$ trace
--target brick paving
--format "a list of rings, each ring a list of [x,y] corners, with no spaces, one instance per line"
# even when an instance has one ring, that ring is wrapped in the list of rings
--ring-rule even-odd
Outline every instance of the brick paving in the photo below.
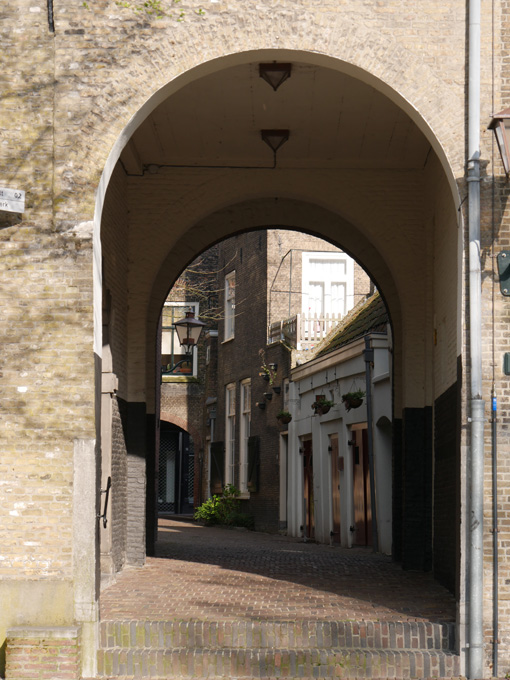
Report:
[[[433,580],[430,574],[404,571],[388,557],[373,554],[370,549],[344,549],[316,544],[278,535],[200,526],[190,520],[160,519],[156,557],[148,558],[144,568],[127,568],[117,577],[117,582],[101,593],[101,620],[191,621],[196,620],[221,622],[238,621],[363,621],[395,621],[446,622],[455,620],[455,602],[453,596]]]

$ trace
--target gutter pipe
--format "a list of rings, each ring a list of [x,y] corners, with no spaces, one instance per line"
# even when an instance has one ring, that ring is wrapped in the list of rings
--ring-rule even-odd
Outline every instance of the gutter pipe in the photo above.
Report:
[[[481,0],[469,0],[468,56],[469,60],[468,83],[468,151],[467,164],[469,251],[469,296],[470,344],[470,453],[468,461],[468,480],[469,516],[467,521],[468,543],[468,607],[468,664],[467,675],[469,679],[483,678],[483,520],[484,430],[484,402],[482,398],[481,285],[480,236],[480,8]]]
[[[498,550],[499,533],[498,518],[498,491],[497,468],[497,399],[494,385],[493,384],[492,397],[492,474],[493,496],[493,525],[492,529],[493,533],[493,659],[492,676],[498,677],[499,628],[499,619],[498,614],[499,604],[499,593],[498,589],[499,571],[499,567],[498,563],[499,559]]]
[[[48,25],[49,29],[52,33],[55,33],[54,18],[53,4],[53,0],[47,0]]]

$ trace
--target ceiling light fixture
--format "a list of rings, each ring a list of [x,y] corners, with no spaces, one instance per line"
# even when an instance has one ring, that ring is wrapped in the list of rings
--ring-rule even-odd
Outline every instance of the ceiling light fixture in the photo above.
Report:
[[[279,129],[266,129],[261,131],[261,137],[264,142],[272,149],[274,156],[274,163],[273,167],[276,168],[276,156],[277,152],[281,147],[289,138],[290,134],[289,130]]]
[[[273,89],[275,92],[291,75],[292,64],[288,63],[278,63],[274,62],[270,63],[259,64],[259,76],[265,80]]]
[[[288,140],[290,135],[289,130],[279,129],[266,129],[261,131],[261,136],[263,141],[276,153],[283,144]]]

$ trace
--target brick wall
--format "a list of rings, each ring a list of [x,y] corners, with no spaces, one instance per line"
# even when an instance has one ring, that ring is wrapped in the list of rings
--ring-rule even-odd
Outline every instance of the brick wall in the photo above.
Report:
[[[103,218],[101,234],[103,261],[103,283],[105,290],[103,298],[108,298],[108,339],[113,359],[112,370],[119,380],[118,394],[124,399],[128,399],[128,369],[127,365],[128,329],[128,306],[126,298],[126,293],[128,282],[129,253],[128,248],[128,209],[126,197],[126,177],[120,165],[115,171],[109,185]]]
[[[111,512],[110,526],[100,529],[103,533],[108,531],[113,571],[119,571],[126,562],[127,536],[127,477],[126,410],[123,403],[119,403],[119,399],[126,399],[128,394],[127,346],[128,342],[127,323],[128,311],[125,296],[127,285],[128,258],[127,245],[128,218],[125,196],[125,173],[118,167],[111,180],[108,191],[108,198],[104,213],[102,235],[102,247],[104,259],[108,262],[103,271],[103,372],[111,372],[119,382],[117,392],[111,395],[112,415],[109,435],[103,443],[103,488],[105,488],[107,475],[111,475],[112,485],[110,494]],[[111,450],[108,457],[104,449],[107,445],[106,440],[111,440]],[[103,430],[109,424],[103,423]]]
[[[112,550],[112,557],[115,570],[120,570],[125,563],[126,557],[127,525],[126,521],[127,509],[127,462],[126,445],[124,433],[126,428],[125,415],[125,410],[119,402],[118,398],[114,397],[113,402],[112,435],[112,465],[111,469],[112,487],[110,500],[112,509],[111,518]],[[124,412],[124,423],[122,416]]]
[[[7,677],[11,680],[78,680],[81,676],[81,659],[80,630],[74,627],[64,628],[19,628],[11,628],[7,634]]]
[[[90,231],[97,191],[100,201],[104,187],[98,183],[107,158],[123,129],[139,111],[161,87],[160,98],[175,92],[193,67],[213,69],[226,54],[228,65],[252,58],[253,51],[284,46],[327,68],[346,63],[376,85],[379,77],[403,108],[422,117],[437,155],[451,164],[450,177],[438,171],[426,191],[423,172],[349,169],[266,173],[254,181],[251,171],[223,172],[168,169],[148,184],[143,177],[128,179],[125,190],[129,211],[128,235],[116,223],[108,246],[108,219],[122,192],[118,170],[104,206],[104,265],[109,287],[124,291],[117,299],[129,322],[116,336],[115,362],[129,366],[128,378],[120,372],[120,414],[132,403],[143,413],[134,422],[145,430],[145,403],[152,398],[151,347],[145,330],[156,318],[167,290],[156,289],[157,271],[178,273],[203,247],[237,229],[255,226],[238,208],[208,231],[199,227],[206,215],[259,196],[296,196],[317,208],[313,230],[352,251],[370,270],[389,302],[395,328],[396,416],[407,406],[424,409],[456,381],[456,357],[466,354],[465,287],[458,295],[458,272],[468,269],[458,256],[464,238],[451,215],[457,209],[446,183],[458,183],[461,201],[464,197],[465,2],[426,2],[418,13],[404,0],[381,3],[294,2],[281,4],[267,12],[241,0],[212,3],[203,19],[192,0],[185,0],[186,22],[167,16],[159,20],[108,0],[93,5],[74,0],[55,7],[56,34],[48,31],[45,1],[23,0],[3,6],[1,27],[3,88],[0,159],[6,186],[27,189],[27,209],[23,216],[1,214],[2,267],[0,271],[2,377],[0,535],[3,550],[0,573],[10,579],[54,579],[68,582],[72,576],[71,491],[73,438],[94,438],[94,367],[92,343],[92,250]],[[509,381],[501,371],[502,354],[507,350],[509,306],[499,293],[492,266],[495,249],[510,246],[508,190],[498,162],[491,155],[492,134],[482,130],[482,155],[497,171],[494,212],[490,174],[482,182],[482,235],[484,334],[484,397],[494,377],[500,400],[498,443],[503,452],[507,446]],[[507,68],[508,2],[495,3],[496,34],[491,40],[492,3],[482,0],[482,124],[485,129],[494,102],[508,105],[509,82]],[[300,226],[306,210],[289,210],[287,221],[273,204],[270,223]],[[144,472],[143,447],[133,447],[130,473],[135,489]],[[130,273],[124,285],[113,279],[116,259],[129,250]],[[507,536],[501,532],[502,587],[509,578]],[[491,532],[486,528],[486,585],[491,583]],[[324,219],[317,205],[347,217],[342,224]],[[508,457],[502,456],[498,469],[505,498]],[[500,624],[510,628],[510,607],[502,597]],[[466,422],[468,376],[465,372],[461,422]],[[127,512],[137,531],[143,515],[139,507]],[[487,518],[490,514],[490,458],[487,454]],[[506,500],[501,506],[504,527],[510,513]],[[485,618],[491,621],[490,600],[486,599]],[[439,202],[429,202],[431,192],[443,195]],[[493,81],[491,45],[496,49]],[[509,658],[507,636],[501,648]],[[463,433],[463,452],[469,443]]]
[[[267,234],[268,244],[268,271],[267,275],[268,297],[268,323],[279,321],[302,313],[302,276],[303,272],[302,259],[303,252],[342,252],[338,247],[318,237],[306,233],[288,230],[269,229]],[[354,303],[360,300],[362,296],[368,294],[370,289],[370,278],[358,264],[354,262]]]

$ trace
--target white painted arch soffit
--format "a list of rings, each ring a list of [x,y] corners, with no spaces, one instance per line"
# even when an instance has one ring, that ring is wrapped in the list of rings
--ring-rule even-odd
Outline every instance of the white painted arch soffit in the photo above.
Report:
[[[114,166],[120,156],[129,174],[141,174],[149,165],[235,167],[269,167],[272,163],[272,152],[260,139],[260,129],[289,129],[291,138],[278,152],[278,166],[284,168],[345,168],[422,169],[431,150],[438,155],[457,204],[457,187],[442,144],[428,123],[410,101],[380,79],[359,67],[328,56],[315,53],[289,50],[260,50],[229,55],[200,64],[173,79],[150,96],[128,122],[111,151],[100,182],[96,206],[96,222],[98,226],[105,191]],[[272,61],[292,63],[292,76],[275,92],[258,75],[258,64]]]

